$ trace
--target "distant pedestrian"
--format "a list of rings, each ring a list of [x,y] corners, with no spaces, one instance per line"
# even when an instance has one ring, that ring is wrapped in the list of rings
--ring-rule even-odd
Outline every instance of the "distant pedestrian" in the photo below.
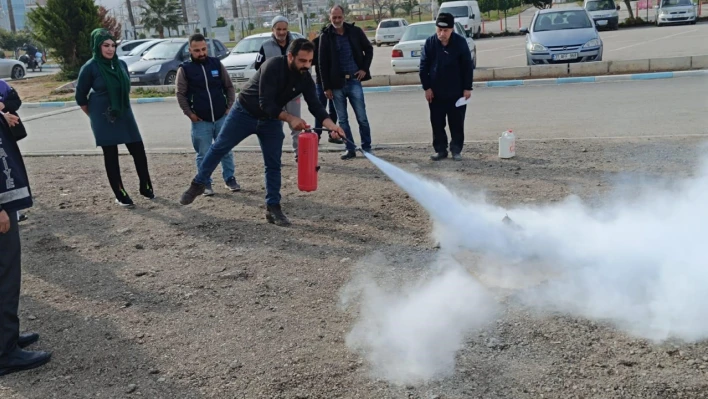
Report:
[[[196,33],[189,38],[190,60],[181,64],[177,71],[176,82],[176,95],[179,105],[183,112],[191,121],[191,137],[193,146],[196,152],[196,159],[197,171],[207,151],[220,132],[229,110],[235,101],[235,90],[226,69],[218,58],[208,56],[208,46],[204,35]],[[228,152],[221,160],[222,175],[226,188],[233,192],[239,191],[240,187],[234,175],[235,171],[233,152]],[[204,191],[205,196],[214,195],[211,177]]]
[[[289,31],[289,23],[288,19],[282,16],[275,16],[271,23],[273,35],[268,40],[264,41],[257,56],[254,68],[258,71],[266,60],[274,57],[285,56],[290,43],[295,39]],[[289,114],[299,118],[301,115],[301,96],[298,96],[286,104],[285,111]],[[298,138],[300,131],[291,129],[292,146],[295,154],[295,161],[297,161]]]
[[[465,39],[460,35],[454,33],[455,18],[449,13],[440,13],[436,20],[436,34],[427,39],[422,51],[419,70],[420,79],[425,93],[425,97],[429,104],[431,125],[432,125],[434,154],[430,156],[431,160],[438,161],[448,157],[448,138],[445,130],[446,118],[449,123],[451,137],[449,148],[454,160],[460,161],[464,140],[464,124],[466,105],[456,106],[456,102],[461,98],[469,99],[472,91],[473,71],[471,53]]]
[[[31,369],[41,366],[50,360],[52,353],[37,351],[27,351],[23,349],[40,339],[37,333],[20,334],[18,312],[21,284],[21,243],[18,224],[17,212],[32,206],[32,196],[24,163],[15,139],[9,128],[19,121],[18,117],[9,113],[3,113],[0,119],[0,375]]]
[[[144,146],[129,100],[130,82],[126,63],[115,56],[116,41],[105,28],[94,29],[91,35],[92,58],[83,65],[79,73],[75,94],[76,102],[89,117],[96,144],[102,148],[104,155],[104,162],[110,185],[115,195],[117,204],[124,207],[133,207],[134,203],[124,188],[121,178],[118,153],[118,144],[125,144],[133,158],[139,179],[139,193],[149,199],[155,198],[148,168],[148,164]]]
[[[371,131],[366,111],[362,82],[371,79],[370,68],[373,57],[373,46],[362,29],[354,25],[344,22],[343,6],[335,5],[330,9],[330,19],[331,25],[321,34],[319,46],[319,72],[326,97],[334,100],[337,115],[340,125],[345,132],[348,140],[346,144],[346,151],[342,154],[341,159],[350,159],[356,157],[355,146],[350,126],[348,121],[347,100],[351,103],[359,127],[362,151],[371,152]]]

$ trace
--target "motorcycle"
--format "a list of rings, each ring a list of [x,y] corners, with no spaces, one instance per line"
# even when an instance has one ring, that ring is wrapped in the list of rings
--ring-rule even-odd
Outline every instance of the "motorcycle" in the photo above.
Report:
[[[31,69],[34,73],[36,69],[39,69],[39,72],[43,71],[42,70],[42,65],[39,60],[38,61],[36,57],[31,57],[27,54],[22,54],[17,60],[25,64],[27,69]]]

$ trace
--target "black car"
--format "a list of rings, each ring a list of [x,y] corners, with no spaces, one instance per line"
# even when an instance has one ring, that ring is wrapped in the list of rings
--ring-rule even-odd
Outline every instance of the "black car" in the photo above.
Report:
[[[175,85],[176,73],[179,66],[182,62],[189,60],[189,56],[188,39],[181,38],[167,40],[154,46],[138,61],[128,66],[132,86],[133,85]],[[229,53],[223,43],[215,39],[207,39],[208,47],[208,54],[221,59],[225,58]]]

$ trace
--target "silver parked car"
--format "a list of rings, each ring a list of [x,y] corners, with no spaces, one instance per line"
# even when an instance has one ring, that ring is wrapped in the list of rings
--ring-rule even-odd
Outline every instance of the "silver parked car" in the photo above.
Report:
[[[656,25],[659,26],[669,24],[684,23],[695,24],[697,19],[697,7],[692,0],[662,0],[660,4],[655,6],[656,12]]]
[[[26,71],[25,67],[23,63],[17,60],[9,59],[0,59],[0,78],[22,79],[25,75]]]
[[[602,61],[603,44],[595,25],[592,19],[584,8],[577,7],[538,10],[533,17],[530,28],[522,28],[521,32],[526,34],[526,45],[527,65],[538,65],[598,61]]]

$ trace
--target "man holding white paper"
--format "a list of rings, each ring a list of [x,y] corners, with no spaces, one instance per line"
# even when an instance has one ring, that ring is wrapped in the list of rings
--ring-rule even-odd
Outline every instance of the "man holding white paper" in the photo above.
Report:
[[[461,153],[464,140],[464,121],[467,103],[471,95],[473,76],[473,65],[470,51],[464,37],[454,33],[454,17],[448,13],[440,13],[436,20],[436,33],[426,40],[421,56],[419,73],[421,82],[425,93],[425,97],[429,104],[435,154],[430,156],[431,160],[438,161],[448,157],[448,140],[446,130],[446,121],[449,122],[451,138],[449,148],[453,160],[462,161]]]

